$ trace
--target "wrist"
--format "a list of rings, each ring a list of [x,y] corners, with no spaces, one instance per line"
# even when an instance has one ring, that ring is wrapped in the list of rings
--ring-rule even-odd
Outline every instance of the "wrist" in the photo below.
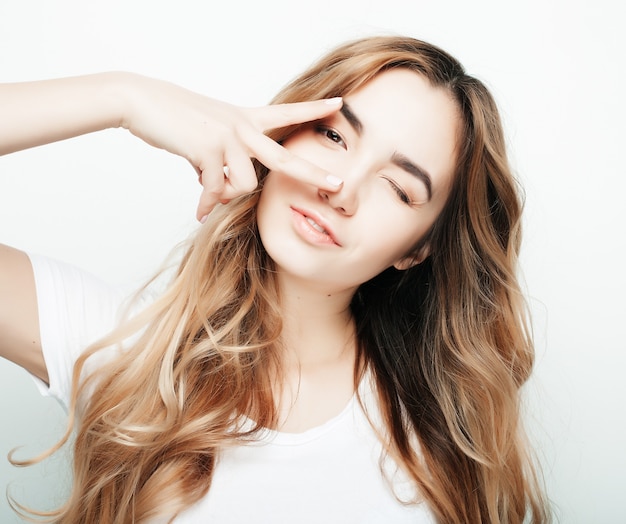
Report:
[[[135,100],[137,89],[136,85],[140,76],[133,73],[118,71],[103,73],[103,102],[108,106],[108,112],[111,116],[110,127],[129,129],[132,121],[132,110],[135,104]]]

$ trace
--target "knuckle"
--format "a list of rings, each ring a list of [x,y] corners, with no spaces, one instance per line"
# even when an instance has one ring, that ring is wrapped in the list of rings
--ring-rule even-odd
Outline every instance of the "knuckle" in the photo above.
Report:
[[[238,120],[234,122],[230,128],[230,132],[228,136],[229,139],[239,141],[241,137],[245,136],[247,131],[248,131],[249,125],[246,120]]]
[[[282,148],[277,151],[276,156],[276,160],[277,164],[283,168],[287,168],[291,164],[293,163],[294,158],[294,154],[284,148]]]
[[[232,181],[230,185],[225,187],[225,192],[234,191],[238,195],[246,194],[251,192],[255,190],[258,184],[256,178],[250,178],[246,177],[245,179],[239,179],[235,181]]]
[[[254,191],[256,188],[258,184],[256,178],[252,180],[247,180],[242,184],[242,188],[244,192],[248,193]]]
[[[206,184],[204,187],[203,196],[207,198],[212,199],[221,194],[223,190],[223,184],[215,183],[210,184]]]

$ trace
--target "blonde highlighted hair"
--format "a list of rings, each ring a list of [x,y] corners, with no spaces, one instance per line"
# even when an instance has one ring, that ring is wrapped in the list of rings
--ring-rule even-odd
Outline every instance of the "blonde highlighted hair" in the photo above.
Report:
[[[520,237],[521,201],[508,164],[501,124],[495,103],[483,83],[468,75],[454,58],[431,44],[407,37],[372,37],[339,46],[285,87],[273,102],[284,103],[347,95],[387,69],[406,68],[426,77],[434,87],[445,90],[456,103],[461,123],[457,164],[451,194],[442,213],[421,243],[430,245],[430,256],[422,263],[402,272],[391,268],[359,287],[350,306],[357,326],[358,352],[355,381],[368,369],[374,378],[385,425],[382,429],[385,448],[414,481],[440,523],[497,523],[548,522],[549,514],[524,437],[520,417],[520,389],[532,370],[533,350],[525,319],[525,308],[516,277]],[[271,379],[280,373],[281,316],[273,264],[264,249],[256,227],[256,205],[267,169],[258,164],[259,190],[216,210],[192,239],[173,280],[164,295],[141,314],[80,358],[76,365],[73,405],[84,401],[75,425],[74,488],[68,501],[53,517],[57,523],[93,522],[123,524],[173,516],[201,498],[210,488],[217,451],[276,423]],[[77,381],[89,355],[134,334],[133,343],[86,381]],[[296,126],[268,133],[279,142],[297,130]],[[243,419],[256,421],[256,427],[244,427]]]

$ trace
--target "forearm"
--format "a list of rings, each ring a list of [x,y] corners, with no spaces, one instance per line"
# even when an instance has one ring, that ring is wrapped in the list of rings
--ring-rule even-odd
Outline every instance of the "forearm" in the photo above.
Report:
[[[256,158],[269,169],[279,171],[314,184],[326,191],[337,191],[342,182],[318,167],[289,153],[279,144],[264,135],[263,131],[318,120],[338,111],[341,106],[341,99],[315,101],[257,108],[239,108],[198,94],[171,83],[131,73],[111,72],[92,75],[24,83],[0,84],[0,155],[109,128],[122,127],[148,144],[185,158],[195,169],[204,188],[197,211],[197,219],[204,219],[218,202],[224,202],[257,189],[256,173],[251,158]],[[229,167],[229,176],[225,176],[224,164]]]
[[[133,76],[126,73],[101,73],[86,76],[20,83],[0,84],[0,155],[108,128],[122,126],[124,115],[124,87]]]

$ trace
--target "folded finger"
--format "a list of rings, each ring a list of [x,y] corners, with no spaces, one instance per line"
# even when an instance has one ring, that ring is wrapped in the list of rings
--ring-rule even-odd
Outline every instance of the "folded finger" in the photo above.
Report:
[[[227,177],[225,193],[228,198],[231,198],[254,191],[258,184],[257,176],[252,162],[245,150],[241,147],[230,147],[225,154],[225,165],[224,169],[227,170]]]
[[[223,196],[225,183],[225,179],[223,162],[218,158],[212,158],[202,170],[200,176],[203,188],[202,192],[200,196],[196,214],[199,221],[204,222],[206,218]]]

